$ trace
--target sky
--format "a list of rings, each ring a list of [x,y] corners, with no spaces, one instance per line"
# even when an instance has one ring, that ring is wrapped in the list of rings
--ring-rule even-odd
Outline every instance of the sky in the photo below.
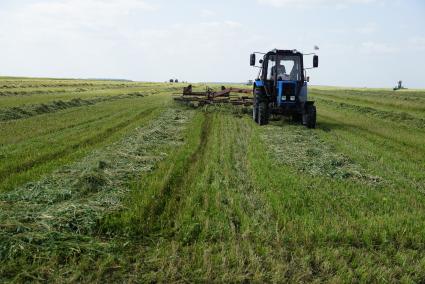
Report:
[[[297,49],[305,53],[312,52],[315,45],[319,46],[320,68],[308,71],[312,84],[321,85],[370,87],[393,87],[399,79],[409,88],[425,88],[425,0],[217,0],[211,1],[189,0],[0,0],[0,75],[67,78],[118,78],[142,81],[165,81],[172,78],[193,82],[245,82],[256,77],[258,70],[249,66],[249,55],[254,51],[266,52],[273,49]],[[312,57],[306,57],[306,65],[311,65]]]

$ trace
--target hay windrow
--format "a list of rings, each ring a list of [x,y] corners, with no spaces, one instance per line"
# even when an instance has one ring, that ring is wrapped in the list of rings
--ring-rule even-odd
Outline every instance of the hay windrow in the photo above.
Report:
[[[140,173],[151,171],[155,164],[166,157],[164,149],[170,147],[175,147],[182,144],[182,131],[193,114],[191,110],[168,109],[161,116],[146,127],[137,129],[121,141],[99,150],[95,151],[84,159],[76,163],[65,167],[37,182],[30,183],[14,191],[0,194],[0,222],[1,226],[0,235],[0,262],[23,255],[33,258],[42,257],[47,257],[56,253],[58,249],[63,250],[62,254],[73,254],[73,248],[78,250],[93,249],[98,245],[96,240],[91,236],[96,232],[98,222],[104,215],[122,209],[122,201],[129,189],[129,185]],[[94,241],[94,245],[87,244]],[[82,238],[87,240],[81,242]]]
[[[416,127],[421,129],[425,128],[425,120],[414,116],[405,112],[386,111],[377,109],[376,108],[357,105],[355,104],[339,102],[333,101],[329,99],[316,97],[315,100],[321,103],[334,106],[336,108],[350,111],[370,116],[389,121],[400,123],[405,125],[408,127]]]
[[[0,109],[0,121],[8,121],[20,119],[48,113],[52,113],[71,108],[93,105],[104,102],[109,102],[118,100],[127,99],[138,97],[143,97],[148,95],[141,92],[131,92],[131,93],[119,95],[104,97],[97,97],[89,99],[74,98],[68,101],[59,100],[46,103],[31,105],[23,105],[25,106],[6,108]]]
[[[353,161],[347,156],[338,152],[330,145],[324,142],[314,131],[300,127],[299,125],[287,125],[280,127],[277,122],[262,129],[262,136],[268,148],[270,155],[274,157],[278,162],[291,167],[299,171],[315,176],[324,176],[339,180],[344,180],[348,179],[371,185],[382,185],[384,182],[382,178],[370,174],[358,164]]]

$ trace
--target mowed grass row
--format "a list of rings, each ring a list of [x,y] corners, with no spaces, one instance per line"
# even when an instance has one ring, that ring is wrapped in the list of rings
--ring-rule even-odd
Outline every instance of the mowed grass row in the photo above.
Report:
[[[232,113],[218,112],[206,112],[193,132],[186,145],[161,164],[153,174],[143,178],[127,202],[129,209],[117,216],[111,217],[102,225],[104,230],[131,237],[135,245],[131,246],[132,257],[119,258],[114,265],[127,268],[129,263],[133,263],[135,271],[116,270],[115,278],[132,277],[144,281],[246,281],[306,282],[315,281],[351,282],[398,281],[421,281],[425,279],[425,214],[425,197],[418,189],[417,184],[404,178],[405,172],[393,172],[390,180],[387,171],[397,165],[397,161],[389,160],[386,168],[370,165],[372,157],[352,149],[340,147],[337,132],[331,140],[331,133],[341,131],[335,127],[330,130],[311,130],[283,121],[261,128],[251,122],[249,118],[237,118]],[[279,137],[279,133],[305,139],[319,139],[318,146],[348,158],[348,162],[357,165],[357,169],[383,178],[378,184],[348,176],[337,178],[331,176],[334,171],[343,166],[330,159],[323,171],[315,175],[304,172],[316,164],[289,164],[285,158],[296,155],[297,147],[288,148],[286,153],[278,155],[275,149],[284,147],[285,136]],[[353,145],[366,143],[368,136],[346,137]],[[415,160],[403,162],[418,173]],[[305,145],[307,153],[317,151],[312,145]],[[330,153],[313,159],[326,159]]]
[[[90,233],[72,232],[72,227],[66,227],[66,233],[72,233],[73,237],[54,244],[48,242],[57,238],[41,238],[38,250],[28,252],[5,246],[5,254],[12,252],[13,261],[4,262],[5,279],[50,281],[61,282],[68,280],[80,282],[157,282],[213,281],[302,282],[324,281],[335,282],[425,282],[425,244],[424,145],[424,135],[418,126],[370,113],[360,112],[354,100],[345,101],[351,108],[341,106],[317,93],[318,101],[318,129],[310,130],[285,120],[273,121],[268,126],[259,127],[237,108],[200,108],[187,126],[183,137],[176,145],[158,150],[167,158],[133,181],[126,181],[131,190],[124,199],[121,211],[108,214],[90,225]],[[65,120],[50,124],[33,136],[26,133],[24,123],[10,129],[17,132],[4,140],[10,147],[13,140],[24,144],[27,140],[42,145],[58,136],[58,143],[66,138],[73,142],[72,133],[80,135],[106,125],[115,126],[107,116],[108,108],[118,108],[117,103],[90,106],[97,109],[101,123],[95,124],[95,114],[87,118],[87,124],[73,120],[71,130],[66,129],[66,112],[72,110],[62,111]],[[155,109],[178,108],[167,96],[156,95],[137,99]],[[18,233],[5,236],[5,244],[17,242],[24,247],[33,246],[32,239]],[[135,107],[123,106],[116,120],[137,116],[135,99],[131,99]],[[422,115],[420,110],[407,107],[402,111],[419,119]],[[151,157],[149,150],[142,147],[135,152]],[[10,210],[14,204],[7,200],[3,205]],[[135,125],[144,124],[143,120],[135,119]],[[129,130],[115,133],[118,138]],[[344,94],[334,93],[344,101]],[[371,102],[366,107],[376,109]]]
[[[161,106],[169,92],[177,87],[172,85],[160,85],[153,83],[143,83],[104,81],[4,78],[0,78],[0,92],[17,92],[12,96],[0,96],[0,116],[3,120],[0,124],[0,190],[11,189],[21,184],[36,178],[43,174],[48,173],[56,167],[83,155],[88,150],[95,148],[98,144],[110,142],[109,137],[117,138],[136,124],[141,121],[147,120],[159,113],[166,106]],[[153,94],[164,94],[154,98],[147,98],[145,103],[142,97]],[[55,93],[56,88],[68,88],[62,92]],[[26,96],[20,95],[19,91],[34,94]],[[80,89],[77,93],[72,88]]]
[[[34,96],[46,94],[56,94],[70,92],[78,92],[82,93],[91,91],[104,90],[111,89],[109,90],[117,89],[121,89],[128,88],[126,89],[137,88],[141,88],[140,84],[129,85],[123,84],[117,84],[111,85],[106,83],[99,85],[92,85],[81,87],[78,84],[66,86],[42,86],[39,84],[37,88],[31,85],[27,87],[23,86],[15,87],[4,86],[0,86],[0,97],[17,96],[25,97],[26,96]]]
[[[28,78],[6,77],[0,77],[0,89],[3,91],[12,90],[46,90],[58,88],[79,88],[88,89],[95,88],[93,89],[112,88],[125,88],[125,87],[129,88],[137,86],[141,87],[146,86],[164,87],[164,84],[160,83],[144,83],[128,81],[98,80],[58,79],[38,78]]]
[[[148,97],[127,99],[82,107],[20,120],[0,123],[0,130],[2,134],[0,138],[0,155],[2,163],[0,165],[0,190],[9,190],[28,181],[35,180],[60,166],[82,157],[92,149],[111,142],[121,137],[136,126],[142,125],[161,113],[170,103],[167,95],[153,95]]]
[[[424,117],[425,111],[419,112],[412,109],[400,107],[396,110],[381,112],[380,107],[373,104],[363,106],[362,102],[355,101],[350,99],[352,95],[349,90],[339,92],[333,89],[332,99],[313,89],[313,99],[317,100],[319,119],[319,129],[323,130],[322,135],[328,142],[334,145],[337,149],[348,153],[372,172],[377,172],[403,189],[412,188],[425,192],[425,142],[424,120],[419,117]],[[382,105],[386,105],[388,96],[397,96],[398,101],[403,101],[404,92],[389,92],[383,94],[381,98]],[[415,91],[416,96],[425,98],[425,92]],[[360,97],[367,97],[370,91],[366,90]],[[345,99],[347,93],[351,94]]]
[[[161,91],[166,91],[168,92],[180,90],[180,86],[172,85],[160,85],[152,83],[136,83],[118,84],[112,87],[107,83],[102,84],[97,84],[93,87],[89,87],[85,89],[77,88],[77,90],[72,88],[56,91],[55,87],[45,87],[25,89],[21,89],[22,94],[35,93],[31,95],[20,95],[19,91],[13,91],[17,94],[0,96],[0,110],[15,107],[22,107],[34,105],[47,104],[54,101],[59,101],[68,102],[73,99],[88,100],[96,98],[105,98],[114,97],[131,94],[137,94],[146,95]],[[0,93],[3,92],[10,91],[10,89],[5,89],[0,87]]]
[[[107,213],[116,212],[123,208],[121,200],[126,198],[133,182],[137,182],[140,175],[152,171],[156,164],[167,157],[167,153],[184,144],[184,135],[190,128],[194,111],[180,107],[166,109],[153,119],[142,123],[114,143],[97,148],[80,160],[58,168],[51,174],[38,181],[21,186],[11,191],[0,193],[0,282],[32,282],[37,281],[46,282],[81,282],[81,279],[92,279],[108,273],[112,262],[117,258],[128,257],[122,253],[128,245],[128,239],[114,239],[107,235],[99,233],[98,223]]]
[[[407,90],[395,91],[371,89],[354,89],[328,88],[314,87],[309,90],[316,97],[339,103],[352,104],[361,107],[373,108],[379,110],[397,113],[407,113],[412,116],[424,119],[425,117],[425,93],[422,91],[411,91]]]
[[[65,102],[70,101],[73,99],[78,99],[85,100],[102,97],[109,97],[129,94],[139,92],[144,89],[139,87],[134,89],[136,90],[126,88],[118,89],[96,90],[84,92],[75,92],[71,91],[67,92],[49,93],[49,92],[37,95],[20,97],[18,96],[8,96],[0,97],[0,106],[3,108],[21,107],[27,105],[37,105],[50,102],[57,101],[63,101]],[[151,92],[153,89],[147,89]],[[146,94],[150,94],[147,91]]]

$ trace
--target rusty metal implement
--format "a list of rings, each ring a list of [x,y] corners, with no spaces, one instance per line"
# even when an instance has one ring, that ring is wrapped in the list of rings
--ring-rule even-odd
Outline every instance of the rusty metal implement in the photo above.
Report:
[[[174,98],[174,100],[181,102],[198,106],[206,105],[211,104],[227,104],[249,106],[253,105],[252,91],[251,89],[233,88],[235,87],[227,88],[222,86],[220,91],[215,91],[207,86],[205,92],[197,92],[193,91],[192,84],[188,86],[183,88],[183,94],[179,96]],[[237,95],[235,94],[246,94],[245,96]]]

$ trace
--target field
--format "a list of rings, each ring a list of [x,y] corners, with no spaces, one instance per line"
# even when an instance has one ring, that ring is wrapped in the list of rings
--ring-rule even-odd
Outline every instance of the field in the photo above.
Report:
[[[174,103],[170,95],[179,92],[183,85],[113,81],[60,80],[2,77],[0,81],[0,282],[203,282],[207,281],[230,282],[425,282],[425,91],[411,90],[346,89],[329,87],[313,87],[310,91],[318,107],[318,127],[313,131],[284,119],[273,119],[270,125],[261,127],[253,123],[247,108],[211,106],[196,109]]]

